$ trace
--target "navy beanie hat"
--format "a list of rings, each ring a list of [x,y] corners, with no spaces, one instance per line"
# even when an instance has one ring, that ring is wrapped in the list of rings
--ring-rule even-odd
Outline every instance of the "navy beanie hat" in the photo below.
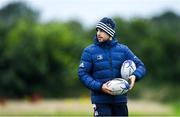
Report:
[[[114,36],[115,32],[115,23],[111,18],[105,17],[104,18],[100,20],[96,26],[96,30],[98,28],[103,30],[104,31],[112,37]]]

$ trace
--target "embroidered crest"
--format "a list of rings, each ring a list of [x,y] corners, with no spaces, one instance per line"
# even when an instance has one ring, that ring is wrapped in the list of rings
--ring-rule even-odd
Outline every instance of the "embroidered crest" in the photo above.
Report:
[[[103,55],[97,55],[97,60],[102,60],[103,59]]]

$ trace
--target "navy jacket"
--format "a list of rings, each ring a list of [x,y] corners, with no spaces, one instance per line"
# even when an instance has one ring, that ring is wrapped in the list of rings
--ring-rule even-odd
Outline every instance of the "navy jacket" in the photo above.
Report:
[[[127,103],[127,94],[114,96],[102,92],[101,88],[103,84],[104,83],[115,78],[120,78],[121,76],[120,70],[123,62],[128,59],[133,60],[137,67],[133,74],[136,76],[136,81],[140,80],[145,74],[145,67],[141,60],[136,57],[130,49],[126,46],[119,43],[118,43],[117,39],[113,38],[112,41],[109,41],[101,43],[98,42],[96,36],[94,39],[94,44],[92,44],[86,48],[84,50],[82,54],[78,71],[79,78],[82,83],[89,89],[91,90],[91,97],[92,103]]]

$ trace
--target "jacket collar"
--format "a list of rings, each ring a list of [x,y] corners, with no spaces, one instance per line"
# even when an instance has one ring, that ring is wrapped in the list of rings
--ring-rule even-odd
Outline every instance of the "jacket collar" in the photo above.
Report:
[[[105,42],[99,42],[96,36],[94,38],[94,44],[95,44],[102,47],[111,47],[117,44],[118,42],[118,40],[117,39],[113,37],[112,40],[109,40]]]

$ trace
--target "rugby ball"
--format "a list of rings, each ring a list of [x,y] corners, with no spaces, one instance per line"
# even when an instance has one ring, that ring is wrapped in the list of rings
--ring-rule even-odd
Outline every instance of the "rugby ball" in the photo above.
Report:
[[[136,70],[136,66],[134,62],[131,60],[128,60],[124,61],[121,67],[121,77],[127,80],[128,80],[128,78],[131,74],[132,76],[132,73]]]
[[[120,78],[116,78],[110,81],[109,82],[107,85],[110,90],[112,91],[113,95],[120,95],[124,94],[128,92],[129,88],[130,87],[128,82],[124,79]]]

